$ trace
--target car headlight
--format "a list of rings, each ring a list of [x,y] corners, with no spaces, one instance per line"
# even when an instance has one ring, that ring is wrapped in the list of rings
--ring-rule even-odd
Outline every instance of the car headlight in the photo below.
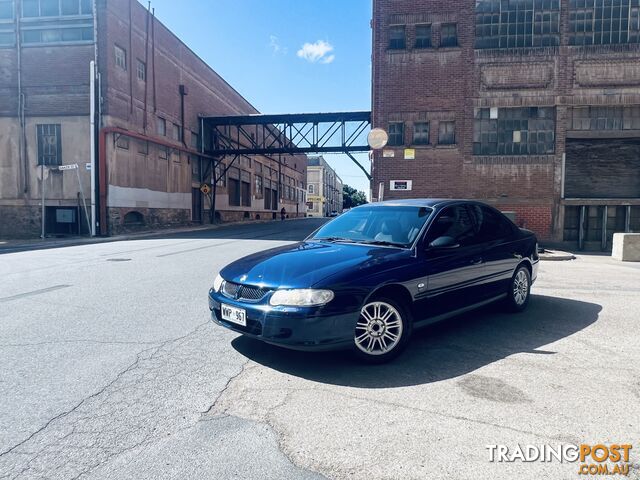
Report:
[[[213,288],[214,292],[218,292],[220,289],[224,280],[219,274],[215,277],[213,284]]]
[[[334,297],[334,293],[329,290],[307,289],[296,289],[286,290],[276,290],[270,299],[270,305],[275,306],[281,305],[284,306],[314,306],[323,305],[331,301]]]

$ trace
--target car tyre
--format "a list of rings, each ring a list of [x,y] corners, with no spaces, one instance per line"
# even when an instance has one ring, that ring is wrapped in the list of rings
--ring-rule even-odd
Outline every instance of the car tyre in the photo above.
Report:
[[[407,345],[412,332],[413,323],[407,310],[394,299],[387,297],[378,297],[369,301],[363,306],[354,331],[354,339],[353,352],[358,359],[367,363],[378,364],[387,362],[397,357]]]
[[[531,276],[527,266],[519,266],[516,270],[509,284],[509,287],[507,292],[506,305],[510,312],[522,312],[527,306],[530,298],[531,280]]]

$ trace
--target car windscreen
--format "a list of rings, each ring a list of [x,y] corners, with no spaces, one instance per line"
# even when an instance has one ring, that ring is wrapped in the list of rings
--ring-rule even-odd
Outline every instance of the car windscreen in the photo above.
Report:
[[[312,239],[339,242],[351,242],[403,247],[410,247],[416,239],[425,223],[433,211],[431,207],[407,206],[372,206],[353,209],[323,226],[313,235]]]

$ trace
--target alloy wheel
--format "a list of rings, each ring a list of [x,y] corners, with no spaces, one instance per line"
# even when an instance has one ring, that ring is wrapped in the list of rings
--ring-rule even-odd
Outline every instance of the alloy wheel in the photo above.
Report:
[[[523,305],[527,298],[529,291],[529,283],[527,274],[524,270],[520,270],[516,275],[513,284],[513,298],[515,303],[519,306]]]
[[[355,330],[355,343],[359,350],[368,355],[383,355],[393,350],[400,342],[402,338],[403,328],[403,324],[401,316],[398,310],[387,302],[375,301],[365,305],[362,309]]]

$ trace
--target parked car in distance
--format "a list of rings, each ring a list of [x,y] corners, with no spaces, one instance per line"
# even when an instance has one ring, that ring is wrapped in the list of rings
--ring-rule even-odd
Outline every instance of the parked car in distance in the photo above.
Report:
[[[476,201],[420,199],[372,203],[355,208],[324,225],[302,242],[256,253],[229,264],[219,272],[209,292],[209,305],[214,323],[272,344],[291,348],[313,350],[352,349],[357,356],[371,362],[382,362],[395,358],[407,344],[413,330],[498,300],[514,312],[523,310],[528,304],[531,285],[536,279],[539,260],[536,237],[532,232],[519,228],[493,207]]]
[[[331,217],[335,217],[339,216],[339,213],[335,210],[331,212],[329,216]]]

